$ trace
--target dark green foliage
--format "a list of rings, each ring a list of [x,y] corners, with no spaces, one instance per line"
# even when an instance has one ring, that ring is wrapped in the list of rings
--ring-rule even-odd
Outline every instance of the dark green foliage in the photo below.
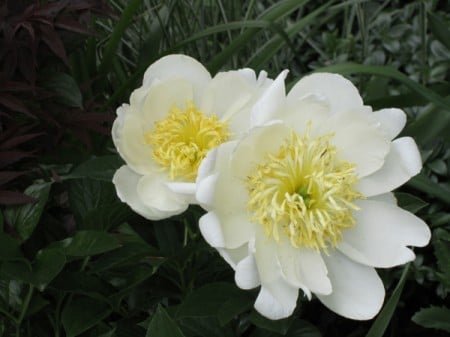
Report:
[[[447,1],[324,1],[152,0],[8,1],[0,3],[0,246],[0,336],[73,337],[177,337],[218,336],[269,337],[273,336],[306,337],[446,336],[449,330],[448,294],[450,290],[450,152],[449,148],[450,108],[450,8]],[[395,193],[400,205],[424,219],[431,226],[433,237],[429,246],[415,250],[417,259],[407,267],[379,271],[388,292],[383,310],[373,322],[350,321],[334,314],[316,300],[299,299],[296,311],[290,318],[271,322],[255,312],[253,306],[257,292],[241,290],[235,286],[232,269],[202,239],[197,224],[202,211],[192,206],[185,214],[162,221],[148,221],[137,215],[117,198],[111,179],[114,173],[123,163],[111,142],[110,129],[116,107],[129,101],[129,95],[140,83],[145,69],[158,58],[169,53],[185,53],[198,59],[213,73],[224,69],[252,67],[257,71],[265,68],[272,76],[289,67],[288,88],[300,77],[312,71],[334,71],[350,77],[373,108],[400,107],[408,113],[408,124],[402,135],[414,136],[420,148],[424,164],[423,172]]]

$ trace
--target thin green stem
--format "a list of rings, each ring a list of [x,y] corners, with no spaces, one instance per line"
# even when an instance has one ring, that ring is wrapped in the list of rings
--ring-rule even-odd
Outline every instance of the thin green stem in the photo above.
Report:
[[[24,318],[29,306],[34,290],[34,286],[30,284],[29,287],[28,292],[24,300],[20,314],[17,320],[16,321],[16,337],[18,337],[20,336],[20,332],[21,324]]]

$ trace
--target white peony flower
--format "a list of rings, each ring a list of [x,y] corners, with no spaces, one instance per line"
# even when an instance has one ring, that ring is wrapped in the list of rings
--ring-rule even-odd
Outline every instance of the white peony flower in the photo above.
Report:
[[[252,119],[262,126],[254,128],[242,140],[226,142],[208,154],[200,166],[197,182],[197,199],[208,212],[200,220],[200,229],[207,242],[214,247],[235,270],[235,281],[240,288],[247,289],[261,286],[255,305],[256,310],[268,318],[279,319],[291,315],[296,306],[299,288],[310,299],[312,293],[330,309],[343,316],[354,319],[370,319],[379,312],[384,300],[384,286],[375,269],[397,266],[413,260],[416,256],[407,246],[425,246],[430,240],[430,230],[421,219],[398,207],[391,191],[421,171],[421,158],[414,140],[408,137],[395,139],[406,123],[405,113],[398,109],[385,109],[374,112],[364,104],[356,88],[341,75],[318,73],[300,79],[284,100],[284,85],[278,86],[256,104],[252,112]]]
[[[113,179],[119,198],[126,203],[135,211],[146,218],[154,220],[165,218],[183,212],[194,199],[195,181],[199,164],[209,150],[228,140],[237,139],[250,127],[250,107],[263,92],[270,89],[273,81],[266,78],[266,73],[262,72],[258,78],[252,70],[244,69],[219,73],[213,78],[199,62],[187,56],[181,55],[169,55],[155,62],[146,70],[143,81],[143,85],[132,93],[129,104],[124,104],[117,109],[117,117],[113,125],[112,132],[113,141],[119,153],[126,163],[115,174]]]

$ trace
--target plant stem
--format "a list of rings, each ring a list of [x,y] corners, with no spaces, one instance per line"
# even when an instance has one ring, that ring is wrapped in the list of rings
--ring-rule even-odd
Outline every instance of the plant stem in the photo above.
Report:
[[[29,287],[29,289],[24,301],[23,304],[19,317],[16,321],[16,337],[20,337],[20,327],[23,320],[27,311],[33,294],[34,288],[34,286],[30,284]]]

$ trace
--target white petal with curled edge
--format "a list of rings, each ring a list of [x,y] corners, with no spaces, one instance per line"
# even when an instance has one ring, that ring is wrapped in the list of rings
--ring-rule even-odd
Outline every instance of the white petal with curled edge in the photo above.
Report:
[[[277,255],[281,270],[287,281],[293,285],[305,289],[305,288],[309,290],[304,292],[306,293],[310,292],[324,294],[330,294],[332,290],[330,281],[327,275],[327,268],[319,252],[315,250],[300,247],[298,248],[292,246],[287,238],[282,238],[285,236],[281,234],[281,238],[277,248]]]
[[[165,212],[148,206],[149,205],[144,204],[137,192],[137,186],[139,181],[142,176],[131,170],[128,166],[124,165],[116,171],[113,178],[113,182],[115,186],[117,194],[120,200],[128,204],[135,212],[148,219],[154,220],[158,220],[169,217],[170,213]]]
[[[328,255],[324,255],[323,257],[327,267],[333,290],[330,295],[317,295],[320,301],[331,310],[342,316],[352,319],[359,320],[367,320],[372,318],[378,313],[382,306],[385,294],[383,283],[377,274],[374,268],[362,265],[349,259],[335,250]]]
[[[335,114],[333,113],[352,111],[359,111],[363,109],[363,101],[356,87],[348,80],[341,75],[328,73],[315,73],[304,77],[298,81],[290,91],[287,96],[288,103],[296,100],[300,97],[311,94],[322,96],[329,102],[330,109],[330,113]]]
[[[252,109],[250,120],[251,122],[250,127],[260,126],[272,120],[277,119],[277,112],[284,107],[285,101],[285,88],[284,79],[286,78],[288,71],[284,69],[263,93],[260,98],[255,104]]]
[[[146,86],[150,86],[155,79],[163,80],[172,79],[183,79],[187,80],[193,84],[196,98],[200,98],[205,86],[210,82],[211,76],[204,66],[196,60],[186,55],[175,54],[173,55],[169,55],[161,58],[148,67],[144,74],[143,85]]]
[[[224,242],[224,238],[220,221],[216,213],[211,211],[203,215],[199,220],[199,227],[202,234],[205,240],[213,247],[224,247],[225,243]]]
[[[277,280],[279,281],[266,285],[262,284],[260,291],[254,306],[257,311],[262,315],[270,319],[275,320],[289,317],[295,309],[298,296],[298,288],[294,287],[290,285],[282,279]]]
[[[431,234],[428,226],[422,220],[411,213],[404,210],[394,205],[372,200],[362,200],[354,203],[361,209],[353,213],[356,221],[356,226],[348,230],[342,231],[343,237],[342,242],[338,245],[338,249],[350,258],[358,262],[369,266],[376,267],[385,268],[397,266],[413,260],[415,256],[413,252],[406,246],[416,246],[420,247],[425,246],[429,242]]]
[[[234,269],[236,269],[237,264],[246,257],[248,256],[248,244],[246,243],[239,247],[233,249],[223,248],[216,247],[218,248],[216,248],[219,253],[230,266]]]
[[[255,230],[255,240],[254,255],[261,283],[261,289],[255,304],[255,309],[264,316],[271,319],[278,319],[287,317],[292,314],[295,308],[298,295],[298,287],[290,284],[284,279],[277,256],[277,243],[271,238],[267,237],[262,226],[257,226]]]
[[[236,267],[235,277],[235,281],[238,287],[242,289],[252,289],[260,285],[260,281],[258,272],[255,260],[253,254],[250,254],[239,262]]]
[[[394,140],[391,144],[391,149],[385,160],[384,165],[376,172],[360,180],[357,185],[357,190],[367,197],[388,192],[402,185],[412,177],[419,173],[422,167],[420,153],[414,140],[408,136]]]
[[[197,187],[196,196],[196,200],[204,209],[208,210],[213,207],[214,202],[214,198],[216,190],[216,183],[219,176],[219,172],[214,174],[210,175],[205,178],[201,180]]]
[[[195,183],[183,182],[167,182],[166,184],[169,189],[174,193],[182,195],[185,200],[190,204],[195,204],[196,202],[195,194],[196,192],[196,185]]]
[[[390,139],[394,139],[401,131],[404,127],[406,123],[406,115],[401,109],[393,108],[386,108],[388,109],[383,109],[376,111],[373,113],[376,119],[380,122],[383,129],[390,138]]]
[[[187,196],[173,192],[167,185],[167,177],[163,173],[155,174],[157,173],[144,176],[138,181],[137,192],[144,204],[150,207],[163,211],[172,215],[180,214],[186,210],[189,204]]]

